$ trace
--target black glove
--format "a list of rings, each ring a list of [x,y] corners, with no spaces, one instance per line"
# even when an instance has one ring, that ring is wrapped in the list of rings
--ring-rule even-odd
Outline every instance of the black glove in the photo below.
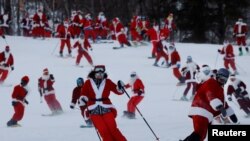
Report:
[[[139,95],[137,96],[139,96],[144,92],[140,89],[137,94]]]
[[[5,39],[6,38],[5,35],[2,35],[2,38]]]
[[[218,52],[221,53],[221,51],[222,50],[218,49]]]
[[[237,88],[235,91],[235,92],[238,96],[241,92],[241,88]]]
[[[14,69],[13,65],[11,68],[12,72]]]
[[[53,74],[50,74],[50,79],[53,80],[54,80],[54,78]]]
[[[232,101],[232,97],[230,97],[232,96],[228,97],[228,101]]]
[[[117,83],[118,88],[119,90],[123,90],[124,89],[124,85],[123,81],[119,80]]]
[[[24,103],[28,105],[29,103],[25,98]]]
[[[74,109],[74,106],[72,105],[69,106],[71,107],[69,108]]]
[[[16,106],[18,102],[14,101],[12,101],[12,106]]]
[[[215,108],[220,111],[223,117],[226,117],[227,113],[225,107],[224,109],[223,105],[220,105]]]
[[[3,65],[4,67],[8,67],[8,66],[5,62]]]

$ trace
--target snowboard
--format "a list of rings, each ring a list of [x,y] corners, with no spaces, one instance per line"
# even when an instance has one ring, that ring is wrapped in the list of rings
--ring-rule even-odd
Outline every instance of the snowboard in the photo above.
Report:
[[[16,124],[16,125],[7,126],[11,128],[22,127],[20,124]]]
[[[126,47],[124,47],[113,47],[113,49],[122,49]]]
[[[72,56],[67,56],[69,55],[63,56],[57,55],[58,58],[62,58],[65,59],[69,58],[74,59],[76,57]]]
[[[84,125],[80,125],[80,128],[92,128],[93,126]]]

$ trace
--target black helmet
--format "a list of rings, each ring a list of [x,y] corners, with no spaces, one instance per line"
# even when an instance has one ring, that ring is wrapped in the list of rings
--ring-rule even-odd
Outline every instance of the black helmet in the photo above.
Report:
[[[216,77],[217,81],[221,84],[223,85],[226,84],[227,81],[229,77],[230,73],[227,69],[223,68],[220,68],[217,72]]]

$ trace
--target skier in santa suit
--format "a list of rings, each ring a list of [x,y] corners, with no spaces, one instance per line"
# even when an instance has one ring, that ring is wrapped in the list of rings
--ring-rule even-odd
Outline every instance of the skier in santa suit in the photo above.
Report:
[[[40,97],[43,97],[44,95],[44,98],[48,106],[52,113],[53,114],[61,114],[63,111],[61,106],[58,100],[56,99],[55,90],[53,86],[53,85],[55,81],[53,74],[50,74],[48,69],[46,67],[43,71],[43,75],[38,79],[38,88],[40,95]]]
[[[76,82],[77,84],[77,86],[73,89],[71,102],[70,107],[72,109],[74,109],[77,103],[79,105],[81,112],[81,114],[85,121],[88,127],[89,126],[93,126],[92,123],[93,122],[89,119],[89,115],[86,108],[86,105],[80,105],[80,99],[82,86],[84,85],[84,79],[80,77],[78,77]]]
[[[184,84],[185,82],[185,77],[182,76],[179,70],[180,68],[180,57],[178,51],[176,49],[174,44],[172,42],[169,46],[168,51],[169,51],[170,61],[169,66],[173,69],[173,73],[175,77],[179,80],[179,84]]]
[[[223,55],[224,55],[224,64],[225,68],[229,70],[229,65],[230,65],[232,69],[234,74],[238,74],[235,63],[235,57],[233,49],[233,46],[229,43],[230,42],[226,40],[225,39],[224,44],[222,49],[218,49],[218,52]]]
[[[59,37],[61,41],[59,54],[60,54],[61,57],[63,57],[63,53],[64,47],[66,44],[68,51],[68,56],[71,56],[71,46],[70,39],[72,35],[73,31],[73,27],[70,25],[69,24],[69,23],[67,19],[63,22],[63,24],[58,25],[57,28],[56,33],[57,31],[57,37]]]
[[[141,37],[145,40],[146,40],[147,32],[150,28],[150,24],[149,20],[146,20],[148,19],[144,16],[143,15],[140,21],[139,20],[138,26],[140,27],[141,31]]]
[[[246,45],[246,35],[248,31],[248,28],[246,23],[244,23],[242,18],[239,18],[237,22],[235,23],[234,27],[233,36],[236,37],[237,44],[239,47],[239,54],[240,56],[243,55],[242,46],[245,47],[245,48],[248,54],[249,52],[249,50],[247,46]]]
[[[20,27],[22,28],[23,32],[23,36],[28,37],[30,36],[30,26],[31,28],[30,24],[31,26],[31,21],[29,17],[29,15],[30,14],[26,13],[25,14],[20,23],[21,23]]]
[[[0,84],[1,84],[5,81],[8,76],[9,72],[14,70],[14,58],[11,52],[10,53],[10,48],[11,47],[7,46],[5,47],[5,51],[1,52],[0,55]]]
[[[229,80],[229,82],[227,90],[227,95],[228,101],[232,101],[232,96],[233,94],[235,98],[240,106],[240,110],[241,109],[246,113],[249,118],[250,114],[250,101],[248,93],[246,89],[246,84],[241,80],[237,78],[236,78],[234,74],[231,74]]]
[[[152,44],[152,48],[151,55],[152,53],[152,58],[155,58],[157,55],[157,45],[159,41],[159,31],[160,33],[159,29],[159,25],[158,24],[154,24],[153,28],[151,28],[147,31],[147,35],[148,35]]]
[[[171,39],[169,40],[173,41],[174,37],[174,32],[176,28],[176,26],[173,20],[173,15],[171,12],[166,19],[165,22],[165,28],[169,29],[170,33],[170,37]]]
[[[10,30],[9,26],[11,21],[11,19],[8,12],[6,11],[5,10],[4,14],[0,15],[0,32],[4,32],[2,33],[5,34],[10,34],[9,31],[10,33],[9,28]],[[1,33],[0,34],[1,36]]]
[[[140,20],[141,21],[140,17],[141,18],[140,16],[133,16],[132,20],[131,18],[130,29],[130,33],[132,38],[132,42],[133,41],[137,43],[140,43],[142,40],[141,33],[141,29],[139,25]]]
[[[109,28],[109,24],[103,12],[99,12],[98,16],[97,17],[95,22],[95,26],[94,29],[95,27],[95,32],[97,36],[98,39],[107,39],[108,32]]]
[[[44,26],[47,21],[47,18],[45,14],[43,13],[41,9],[38,9],[37,12],[33,17],[33,28],[32,33],[33,37],[44,37]]]
[[[224,93],[224,89],[223,88],[227,81],[229,76],[229,71],[226,69],[222,68],[218,70],[218,71],[215,79],[211,78],[204,82],[201,86],[197,91],[193,100],[189,114],[190,117],[192,118],[193,122],[194,131],[185,139],[182,141],[203,141],[206,137],[208,127],[211,123],[214,118],[215,117],[221,114],[224,117],[230,117],[233,123],[238,123],[238,120],[232,109],[227,104],[223,104],[225,103]]]
[[[182,98],[181,96],[181,100],[188,101],[187,95],[192,85],[193,88],[192,91],[192,95],[190,99],[191,100],[192,100],[195,94],[196,90],[197,83],[195,77],[196,73],[199,72],[199,67],[193,60],[191,56],[188,56],[187,59],[186,64],[181,70],[181,71],[183,75],[184,77],[185,75],[185,81],[187,85],[185,89]]]
[[[89,14],[88,12],[85,16],[85,17],[82,21],[83,28],[84,32],[85,40],[87,40],[91,37],[94,43],[96,40],[96,35],[93,28],[94,22],[92,19],[90,12]]]
[[[20,84],[15,86],[13,91],[12,94],[12,105],[14,109],[14,113],[11,119],[7,122],[7,126],[9,127],[16,126],[21,126],[16,122],[21,121],[24,115],[25,105],[27,105],[29,104],[26,98],[29,92],[28,85],[29,81],[29,77],[27,76],[23,76]]]
[[[76,60],[76,65],[78,66],[80,63],[80,61],[83,55],[85,57],[91,66],[93,66],[93,62],[91,57],[88,52],[89,48],[91,51],[93,50],[90,45],[91,44],[86,43],[86,40],[79,39],[73,46],[73,48],[79,47],[78,48],[78,54]]]
[[[163,57],[167,65],[168,63],[168,57],[167,50],[168,50],[165,44],[166,44],[166,41],[164,41],[168,38],[169,34],[169,30],[165,28],[164,28],[160,30],[159,37],[160,39],[157,44],[156,49],[156,53],[157,51],[156,56],[155,63],[152,65],[156,66],[160,66],[158,65],[158,61],[159,61],[161,57]]]
[[[128,46],[132,46],[131,45],[126,36],[125,29],[123,25],[120,21],[118,17],[114,18],[112,21],[112,25],[113,27],[111,29],[113,28],[116,38],[120,44],[122,48],[123,46],[124,48],[124,44]]]
[[[81,30],[81,26],[80,28],[81,24],[81,22],[80,15],[76,12],[78,11],[73,10],[71,14],[71,19],[74,32],[73,31],[73,35],[76,39],[77,38],[80,36]]]
[[[124,86],[126,87],[124,88],[131,88],[132,92],[133,95],[130,98],[130,99],[127,104],[127,111],[124,111],[124,116],[128,117],[130,119],[134,119],[135,117],[135,113],[136,107],[143,99],[145,95],[144,86],[144,85],[142,81],[139,77],[136,72],[132,72],[130,76],[130,82]]]
[[[103,65],[98,65],[94,67],[94,69],[89,73],[88,78],[89,78],[85,83],[82,88],[80,100],[80,103],[87,106],[90,115],[90,119],[91,119],[95,127],[98,131],[103,141],[126,141],[126,139],[122,134],[118,128],[115,119],[117,115],[117,114],[116,110],[109,97],[111,93],[111,92],[115,94],[119,95],[123,94],[123,90],[124,84],[123,82],[119,80],[117,84],[117,85],[109,79],[108,80],[107,75],[105,72],[105,66]]]

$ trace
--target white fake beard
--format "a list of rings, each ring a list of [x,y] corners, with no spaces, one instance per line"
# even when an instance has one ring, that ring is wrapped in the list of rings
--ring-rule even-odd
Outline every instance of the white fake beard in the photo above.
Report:
[[[10,54],[10,52],[6,52],[5,50],[4,54],[6,59],[9,58]]]
[[[42,78],[44,80],[48,80],[49,79],[49,75],[43,75]]]

